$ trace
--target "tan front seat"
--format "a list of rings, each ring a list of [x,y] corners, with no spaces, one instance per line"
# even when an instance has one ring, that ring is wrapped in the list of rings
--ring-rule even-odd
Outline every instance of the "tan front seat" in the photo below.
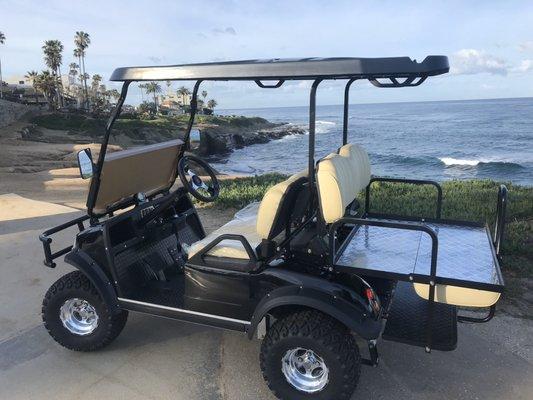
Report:
[[[307,173],[302,172],[292,176],[286,180],[275,185],[266,192],[260,204],[255,203],[236,213],[234,219],[213,232],[201,240],[192,244],[188,251],[189,259],[220,235],[225,234],[234,234],[243,235],[255,250],[263,240],[272,240],[283,232],[298,194],[307,182]],[[240,242],[231,240],[225,240],[209,251],[208,256],[244,259],[249,259],[248,254]]]

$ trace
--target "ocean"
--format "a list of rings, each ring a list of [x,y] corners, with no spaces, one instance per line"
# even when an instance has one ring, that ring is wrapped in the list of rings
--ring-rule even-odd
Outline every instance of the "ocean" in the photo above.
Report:
[[[361,144],[370,154],[373,175],[438,180],[485,178],[525,185],[533,185],[533,98],[507,99],[350,105],[349,142]],[[269,172],[293,173],[307,167],[308,135],[293,135],[264,144],[258,144],[235,150],[224,163],[213,164],[222,172],[253,175]],[[317,106],[316,159],[336,150],[342,143],[342,105]],[[308,107],[279,107],[254,109],[220,110],[218,114],[231,115],[259,116],[273,122],[285,122],[308,128]]]

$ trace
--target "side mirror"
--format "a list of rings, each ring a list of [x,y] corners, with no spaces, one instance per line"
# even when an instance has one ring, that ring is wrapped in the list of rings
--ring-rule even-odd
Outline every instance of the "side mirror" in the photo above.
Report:
[[[82,150],[77,153],[77,157],[80,174],[82,179],[90,179],[93,175],[94,169],[91,150],[88,148]]]

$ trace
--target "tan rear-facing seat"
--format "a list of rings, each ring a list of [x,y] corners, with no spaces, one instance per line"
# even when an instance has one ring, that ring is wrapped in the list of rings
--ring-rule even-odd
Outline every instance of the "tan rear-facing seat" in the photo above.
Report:
[[[359,191],[365,189],[369,183],[371,178],[371,167],[369,158],[367,153],[362,146],[355,144],[346,144],[339,149],[338,154],[349,159],[352,165],[355,183]]]
[[[319,188],[319,194],[321,205],[321,212],[326,223],[332,223],[344,216],[346,208],[355,198],[358,193],[366,188],[371,178],[370,163],[368,155],[361,146],[353,144],[347,144],[340,148],[338,154],[332,153],[327,156],[318,163],[317,180]]]
[[[325,157],[318,163],[317,178],[317,183],[319,195],[321,213],[324,220],[327,224],[334,223],[345,215],[346,208],[355,198],[358,193],[361,189],[361,183],[359,177],[359,173],[354,169],[352,160],[348,157],[342,156],[338,154],[332,153]]]

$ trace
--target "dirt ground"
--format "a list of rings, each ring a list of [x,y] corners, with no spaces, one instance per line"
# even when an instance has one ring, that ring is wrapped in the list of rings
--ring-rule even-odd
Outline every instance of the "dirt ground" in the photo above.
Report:
[[[62,262],[53,271],[42,266],[42,249],[37,237],[44,229],[83,213],[87,186],[73,165],[76,151],[83,146],[70,143],[46,143],[20,141],[18,132],[23,124],[0,130],[0,297],[0,399],[68,398],[161,399],[221,399],[225,400],[274,399],[262,379],[258,364],[260,341],[249,341],[243,335],[132,313],[124,331],[114,343],[104,350],[93,353],[76,353],[61,348],[48,335],[40,322],[40,302],[49,285],[71,269]],[[353,399],[533,399],[533,321],[506,312],[505,308],[490,323],[481,325],[461,324],[459,328],[459,343],[456,351],[448,353],[437,352],[427,355],[422,349],[389,342],[380,342],[381,362],[378,368],[363,368],[360,384]],[[207,208],[198,210],[207,231],[211,231],[230,219],[235,211]],[[73,233],[67,232],[56,240],[56,246],[72,243]]]

